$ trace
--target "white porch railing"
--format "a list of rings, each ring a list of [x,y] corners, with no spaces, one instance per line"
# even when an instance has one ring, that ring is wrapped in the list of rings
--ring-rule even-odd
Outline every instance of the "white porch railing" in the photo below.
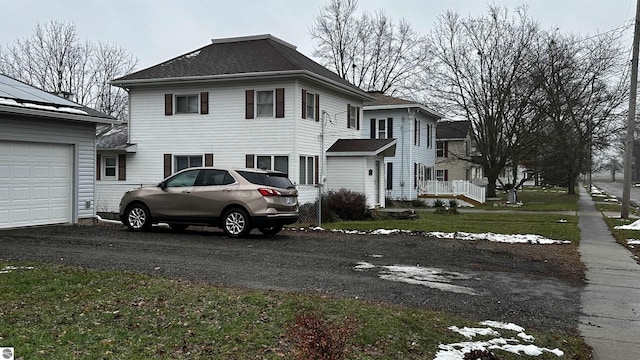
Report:
[[[466,180],[441,181],[433,180],[428,180],[424,181],[420,181],[419,184],[418,195],[447,196],[457,196],[462,195],[472,200],[482,203],[484,203],[486,198],[485,193],[486,189],[483,187],[475,185]]]

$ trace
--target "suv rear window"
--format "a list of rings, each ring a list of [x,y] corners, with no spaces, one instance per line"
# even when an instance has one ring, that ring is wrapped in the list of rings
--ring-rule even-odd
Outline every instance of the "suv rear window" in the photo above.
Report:
[[[254,184],[286,189],[289,188],[295,188],[295,187],[284,173],[259,173],[247,171],[236,171],[243,177],[250,182]]]

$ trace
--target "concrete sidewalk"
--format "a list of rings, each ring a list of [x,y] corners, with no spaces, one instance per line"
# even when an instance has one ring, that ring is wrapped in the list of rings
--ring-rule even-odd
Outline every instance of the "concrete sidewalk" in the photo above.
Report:
[[[581,239],[579,247],[581,258],[587,269],[586,274],[587,284],[582,294],[582,315],[580,319],[579,330],[586,342],[593,347],[594,360],[609,360],[640,359],[640,268],[629,251],[615,241],[600,213],[596,210],[594,202],[586,191],[581,191],[579,202],[579,226],[581,233]]]

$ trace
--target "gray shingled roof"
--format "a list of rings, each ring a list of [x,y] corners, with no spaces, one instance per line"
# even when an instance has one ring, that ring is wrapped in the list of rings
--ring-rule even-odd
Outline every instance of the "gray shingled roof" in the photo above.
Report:
[[[280,72],[310,72],[347,87],[362,94],[366,94],[346,80],[297,51],[295,47],[271,35],[266,34],[246,37],[225,39],[214,39],[211,44],[146,69],[141,70],[112,81],[115,86],[142,80],[164,79],[168,80],[177,79],[246,74],[274,74]]]
[[[464,139],[467,137],[470,127],[470,121],[441,121],[437,122],[436,133],[436,139]]]
[[[124,150],[128,145],[128,124],[124,123],[123,124],[111,125],[98,125],[96,128],[96,146],[98,150]]]
[[[412,101],[391,96],[383,94],[384,93],[373,91],[368,93],[373,96],[375,100],[365,103],[365,106],[370,106],[391,105],[414,105],[416,106],[421,105],[415,101]]]

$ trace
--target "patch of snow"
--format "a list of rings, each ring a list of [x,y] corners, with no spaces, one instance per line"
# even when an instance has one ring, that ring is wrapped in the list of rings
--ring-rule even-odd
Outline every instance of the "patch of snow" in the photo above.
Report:
[[[511,323],[506,323],[488,320],[485,321],[479,323],[482,325],[489,326],[491,326],[490,327],[502,329],[509,330],[516,332],[524,332],[525,330],[524,328],[515,324]]]
[[[185,55],[185,58],[190,58],[198,56],[200,54],[200,50],[193,52],[189,54]]]
[[[379,229],[371,231],[351,230],[332,229],[329,231],[334,232],[348,234],[365,235],[369,234],[374,235],[390,235],[395,234],[420,235],[447,239],[470,240],[481,240],[504,243],[520,243],[546,245],[553,244],[571,244],[571,241],[565,240],[554,240],[539,235],[531,234],[506,234],[484,233],[477,234],[462,232],[447,233],[443,232],[413,232],[408,230],[390,229]],[[316,231],[325,231],[325,229],[318,227],[311,227],[307,230]]]
[[[638,239],[627,239],[626,241],[627,245],[640,245],[640,240]]]
[[[447,328],[453,331],[464,336],[469,339],[471,339],[477,335],[484,336],[500,336],[499,332],[489,327],[485,328],[471,328],[467,327],[459,328],[456,326],[451,326]]]
[[[357,271],[379,268],[378,276],[382,279],[392,281],[424,286],[438,290],[471,295],[479,295],[474,289],[467,287],[452,284],[452,281],[459,280],[467,280],[472,278],[464,274],[455,272],[448,272],[438,268],[425,268],[418,266],[402,266],[398,265],[388,266],[379,266],[363,261],[358,263],[353,268]]]
[[[497,328],[509,331],[519,332],[518,337],[528,342],[532,342],[535,340],[533,336],[527,335],[522,327],[508,322],[508,324],[494,321],[484,321],[479,324],[489,326],[488,328],[469,328],[465,327],[461,329],[455,326],[448,327],[449,329],[470,339],[477,335],[484,336],[495,336],[495,338],[485,341],[465,342],[461,342],[449,344],[440,344],[434,360],[464,360],[466,354],[475,350],[500,350],[510,352],[518,355],[523,354],[530,356],[539,356],[545,353],[550,353],[560,357],[564,356],[564,352],[559,349],[550,349],[530,344],[523,345],[517,339],[511,338],[507,339],[500,337],[500,333],[492,328]]]
[[[14,271],[21,270],[30,270],[34,269],[34,267],[28,266],[17,266],[19,267],[8,265],[1,269],[0,270],[0,274],[6,274]]]
[[[484,233],[477,234],[462,232],[449,233],[439,232],[429,232],[424,235],[448,239],[471,240],[483,240],[504,243],[518,243],[541,244],[570,244],[570,241],[553,240],[539,235],[531,234],[506,234]]]
[[[614,229],[625,230],[640,230],[640,220],[636,220],[636,221],[630,224],[624,225],[615,226]]]
[[[354,268],[355,270],[360,271],[367,269],[376,268],[376,267],[377,266],[367,262],[358,262],[356,266]]]

